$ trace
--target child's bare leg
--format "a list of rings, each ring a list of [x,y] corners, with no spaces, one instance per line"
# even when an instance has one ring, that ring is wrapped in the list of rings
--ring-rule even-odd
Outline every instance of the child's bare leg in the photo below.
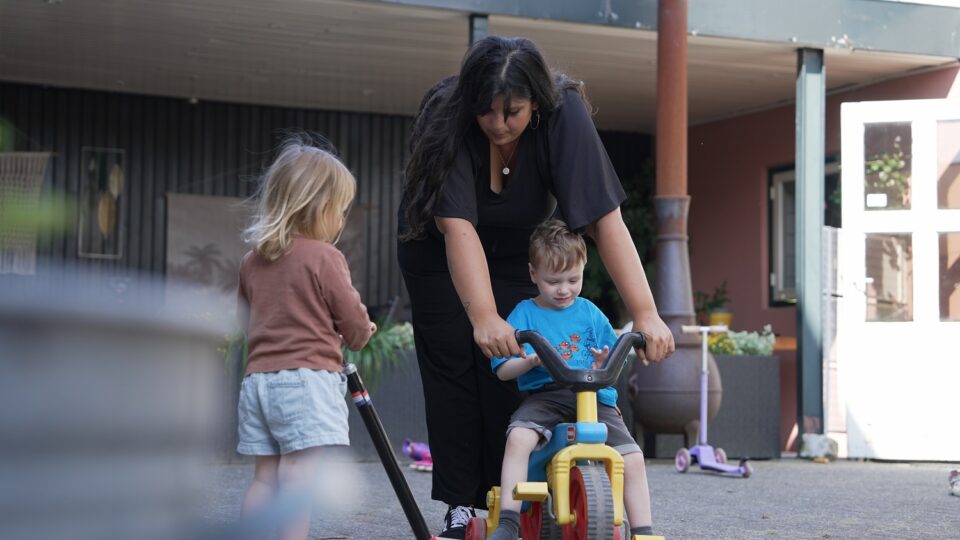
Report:
[[[243,515],[248,515],[263,507],[275,494],[277,487],[277,472],[280,456],[256,456],[254,477],[242,501],[241,511]]]
[[[643,453],[633,452],[624,456],[625,465],[624,480],[624,503],[631,528],[652,526],[652,517],[648,485]]]
[[[540,435],[534,430],[527,428],[513,428],[510,432],[507,439],[502,468],[501,481],[501,508],[500,521],[497,529],[489,540],[516,539],[519,526],[519,512],[523,501],[513,500],[513,489],[517,483],[526,481],[527,477],[529,456],[539,441]]]
[[[278,471],[279,490],[284,492],[299,491],[304,492],[305,496],[312,495],[312,486],[316,479],[320,450],[319,446],[290,453],[280,457]],[[310,512],[309,508],[281,528],[279,536],[280,540],[307,540],[310,522]]]

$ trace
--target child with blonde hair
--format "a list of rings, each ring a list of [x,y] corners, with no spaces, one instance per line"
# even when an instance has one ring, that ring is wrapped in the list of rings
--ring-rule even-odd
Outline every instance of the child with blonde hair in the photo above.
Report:
[[[306,489],[316,474],[319,450],[326,445],[349,445],[345,377],[342,373],[342,344],[359,351],[377,330],[352,283],[345,256],[334,246],[344,226],[348,209],[356,193],[356,181],[348,169],[332,154],[296,137],[285,142],[261,180],[256,218],[243,236],[255,246],[240,262],[239,311],[248,344],[248,362],[239,397],[239,453],[256,456],[254,477],[242,502],[242,512],[247,515],[280,493]],[[281,529],[280,539],[307,539],[310,517],[307,511]]]
[[[536,330],[553,345],[564,360],[574,369],[590,369],[601,366],[617,338],[608,319],[591,301],[580,297],[587,254],[584,239],[558,220],[549,220],[537,227],[531,235],[529,249],[529,273],[539,292],[537,297],[520,302],[506,319],[517,330]],[[568,388],[558,387],[529,345],[525,345],[525,355],[508,358],[492,357],[491,367],[501,380],[517,379],[519,389],[528,395],[510,419],[502,468],[501,485],[502,502],[499,523],[490,540],[515,540],[518,536],[521,501],[512,499],[513,488],[517,483],[526,481],[530,453],[548,443],[556,424],[576,419],[576,394]],[[607,426],[607,443],[624,457],[624,505],[631,528],[628,537],[633,539],[653,536],[649,493],[643,453],[627,428],[617,407],[617,391],[610,386],[597,391],[597,419]]]

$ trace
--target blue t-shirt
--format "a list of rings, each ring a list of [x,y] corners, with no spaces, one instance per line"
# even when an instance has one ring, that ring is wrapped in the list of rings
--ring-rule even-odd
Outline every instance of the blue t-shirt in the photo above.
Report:
[[[507,318],[507,322],[518,330],[535,330],[548,340],[573,369],[590,369],[594,362],[594,356],[590,351],[590,347],[601,350],[606,346],[612,348],[616,340],[616,336],[608,319],[593,303],[586,299],[578,297],[569,307],[559,310],[543,308],[536,304],[533,299],[524,300],[518,304]],[[537,366],[516,378],[521,391],[534,390],[554,381],[544,366]],[[599,402],[610,407],[616,407],[617,391],[611,387],[606,387],[597,392]],[[508,359],[494,356],[490,361],[494,372]],[[526,354],[536,354],[529,344],[525,344]]]

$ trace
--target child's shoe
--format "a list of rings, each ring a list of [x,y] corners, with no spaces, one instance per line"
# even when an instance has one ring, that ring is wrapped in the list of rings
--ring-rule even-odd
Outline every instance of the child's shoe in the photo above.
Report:
[[[950,487],[950,494],[956,496],[960,496],[960,469],[956,469],[949,472],[948,479]]]

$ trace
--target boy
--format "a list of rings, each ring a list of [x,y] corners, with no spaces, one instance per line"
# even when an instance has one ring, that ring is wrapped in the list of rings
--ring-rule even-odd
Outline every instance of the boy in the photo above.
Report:
[[[608,320],[590,300],[579,298],[586,259],[586,247],[582,238],[568,229],[562,221],[550,220],[540,225],[531,236],[529,251],[529,275],[540,291],[537,297],[523,301],[514,308],[507,320],[516,329],[537,331],[555,346],[562,357],[574,368],[587,369],[602,363],[617,338]],[[527,344],[527,357],[491,358],[492,368],[501,380],[518,379],[519,390],[530,393],[511,418],[503,463],[501,482],[502,503],[499,524],[490,540],[514,540],[518,537],[521,502],[512,499],[515,483],[526,481],[528,461],[531,452],[547,443],[556,424],[575,419],[576,395],[569,389],[559,389],[546,386],[554,381]],[[643,454],[627,429],[616,406],[617,391],[608,386],[598,391],[598,418],[608,429],[607,443],[625,457],[624,503],[632,535],[651,535],[651,512]]]

